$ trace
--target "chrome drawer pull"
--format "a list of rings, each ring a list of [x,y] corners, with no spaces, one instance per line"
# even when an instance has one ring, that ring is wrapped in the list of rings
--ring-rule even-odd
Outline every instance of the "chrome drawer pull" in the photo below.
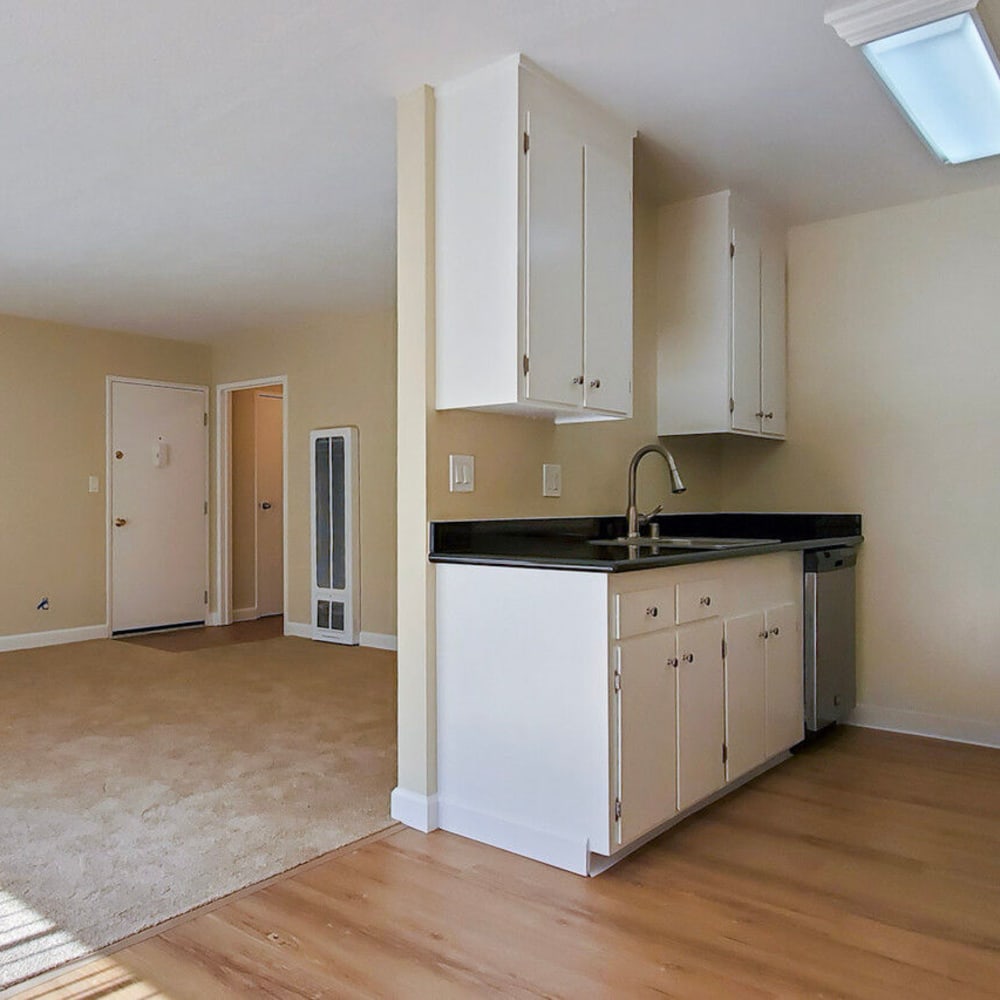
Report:
[[[707,607],[711,605],[711,596],[704,596],[700,598],[700,604]]]
[[[652,617],[654,618],[658,616],[658,607],[653,606],[647,608],[645,613],[648,617]]]
[[[683,661],[687,663],[693,663],[695,659],[694,653],[686,653],[682,655]]]

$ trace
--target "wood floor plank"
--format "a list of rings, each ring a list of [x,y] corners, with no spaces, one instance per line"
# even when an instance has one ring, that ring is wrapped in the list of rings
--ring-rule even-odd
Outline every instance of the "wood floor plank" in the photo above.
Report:
[[[35,1000],[166,998],[170,1000],[229,1000],[236,997],[409,997],[723,998],[863,998],[867,1000],[982,1000],[1000,995],[1000,751],[848,728],[673,829],[597,879],[585,879],[447,834],[402,830],[282,879],[22,994]]]

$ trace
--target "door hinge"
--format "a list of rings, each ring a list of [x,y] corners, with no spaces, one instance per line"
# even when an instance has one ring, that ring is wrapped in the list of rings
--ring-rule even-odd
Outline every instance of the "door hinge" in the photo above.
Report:
[[[207,606],[208,600],[208,593],[207,589],[202,593],[204,593],[204,597],[203,601]]]
[[[523,133],[523,151],[525,155],[529,152],[530,142],[529,132],[525,131]]]
[[[729,412],[732,414],[735,410],[735,399],[732,397],[730,397],[729,402]]]
[[[203,426],[208,426],[208,413],[204,411],[203,416]]]
[[[527,376],[529,372],[530,364],[528,355],[524,354],[522,358],[522,370],[524,375]]]
[[[622,803],[620,798],[616,798],[614,806],[614,817],[616,821],[620,821],[622,816]]]
[[[725,765],[728,761],[728,746],[724,743],[722,746],[722,760]]]

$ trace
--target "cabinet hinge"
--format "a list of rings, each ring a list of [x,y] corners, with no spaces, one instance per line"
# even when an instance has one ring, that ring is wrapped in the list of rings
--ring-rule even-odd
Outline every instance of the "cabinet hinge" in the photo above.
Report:
[[[620,672],[616,671],[613,676],[613,690],[616,692],[620,692],[622,689],[622,676]]]
[[[203,591],[204,595],[203,601],[207,606],[208,600],[208,593],[207,589]]]
[[[204,411],[203,416],[203,426],[208,426],[208,413]]]
[[[724,743],[722,746],[722,759],[724,764],[728,762],[728,746]]]
[[[730,247],[730,257],[733,258],[735,257],[736,247],[735,242],[731,240]]]
[[[728,654],[728,645],[724,636],[722,642],[722,655],[723,659],[726,659]]]
[[[614,817],[616,821],[620,821],[622,814],[622,804],[620,798],[616,798],[614,806]]]
[[[523,136],[523,151],[526,155],[529,151],[530,143],[530,139],[528,131],[524,131]]]
[[[208,501],[206,500],[203,505],[203,511],[206,516],[208,513]]]
[[[730,397],[729,402],[729,412],[732,414],[735,410],[735,399],[732,397]]]
[[[524,354],[522,358],[522,371],[525,376],[527,376],[529,372],[530,364],[528,355]]]

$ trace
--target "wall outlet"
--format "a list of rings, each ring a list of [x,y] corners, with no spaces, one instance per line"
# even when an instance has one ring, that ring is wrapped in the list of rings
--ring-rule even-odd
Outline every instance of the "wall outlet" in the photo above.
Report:
[[[88,493],[95,494],[99,492],[99,480],[97,476],[90,476],[88,482]]]
[[[449,474],[450,492],[457,493],[474,492],[475,476],[475,456],[451,454],[449,458]]]
[[[545,497],[561,497],[561,465],[557,464],[543,464],[542,469],[542,495]]]

